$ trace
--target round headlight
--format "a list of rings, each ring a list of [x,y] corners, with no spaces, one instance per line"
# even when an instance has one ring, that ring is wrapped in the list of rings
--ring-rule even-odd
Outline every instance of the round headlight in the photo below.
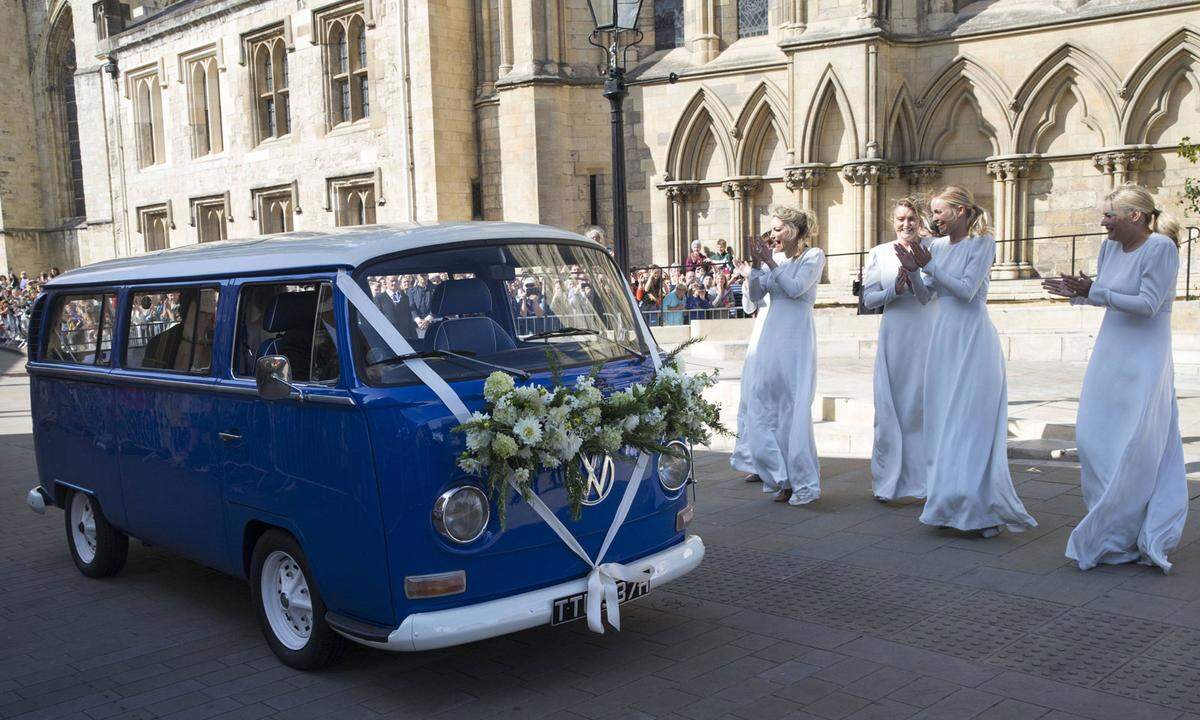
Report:
[[[664,453],[660,455],[658,465],[658,474],[661,485],[669,492],[676,492],[685,486],[691,476],[692,466],[690,449],[683,443],[679,441],[673,441],[666,446],[678,454],[670,454]]]
[[[455,543],[463,544],[472,542],[480,537],[486,528],[490,514],[490,505],[484,492],[475,486],[466,485],[451,489],[439,496],[435,503],[432,514],[434,525],[441,534]]]

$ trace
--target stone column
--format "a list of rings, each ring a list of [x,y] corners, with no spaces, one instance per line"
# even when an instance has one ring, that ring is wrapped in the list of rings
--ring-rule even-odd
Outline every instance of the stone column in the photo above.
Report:
[[[668,181],[657,186],[667,195],[670,212],[668,219],[668,255],[667,262],[672,265],[680,263],[686,255],[686,249],[690,240],[689,233],[690,226],[689,217],[688,198],[696,193],[699,187],[697,183],[685,181]]]
[[[1039,161],[1035,156],[1023,155],[993,158],[987,162],[987,172],[993,179],[993,195],[995,199],[994,235],[997,241],[1021,240],[1021,242],[998,242],[996,260],[990,276],[994,279],[1013,279],[1033,277],[1034,271],[1031,261],[1031,244],[1026,241],[1027,230],[1028,177]]]
[[[783,0],[780,4],[779,40],[780,44],[788,43],[797,39],[804,33],[807,27],[807,0]]]
[[[513,55],[512,0],[499,0],[499,62],[497,70],[498,77],[502,77],[512,70],[514,62]]]
[[[1108,189],[1112,190],[1121,185],[1128,183],[1136,183],[1139,167],[1148,155],[1147,149],[1140,147],[1129,147],[1099,153],[1093,156],[1094,167],[1106,176]]]
[[[684,0],[685,44],[690,51],[692,64],[703,65],[716,58],[720,50],[720,40],[717,34],[717,17],[718,13],[717,0]]]
[[[879,230],[879,208],[880,184],[888,179],[895,177],[896,166],[879,160],[854,161],[844,165],[841,172],[843,177],[854,186],[854,250],[860,254],[855,260],[853,268],[856,273],[864,259],[864,253],[880,241]]]
[[[822,163],[809,163],[784,168],[784,178],[786,187],[794,193],[798,205],[803,208],[812,209],[814,205],[812,193],[814,189],[818,187],[829,166]]]
[[[745,238],[750,234],[750,215],[751,199],[761,183],[761,178],[745,177],[727,179],[722,185],[722,189],[731,199],[731,233],[730,245],[739,248],[739,257],[744,258],[749,257],[749,248]]]
[[[935,183],[941,178],[943,171],[942,164],[935,162],[922,162],[903,166],[900,171],[908,183],[910,194],[918,197],[933,192]]]

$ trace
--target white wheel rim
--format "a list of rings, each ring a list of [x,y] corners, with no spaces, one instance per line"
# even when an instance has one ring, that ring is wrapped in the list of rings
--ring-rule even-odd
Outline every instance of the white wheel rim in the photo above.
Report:
[[[82,563],[90,565],[95,559],[97,548],[95,515],[92,502],[89,496],[83,493],[78,492],[73,495],[71,506],[71,537],[76,552]]]
[[[262,570],[260,584],[261,597],[267,619],[276,638],[289,650],[300,650],[306,645],[311,635],[313,623],[312,601],[307,582],[298,562],[284,551],[274,551],[267,557]]]

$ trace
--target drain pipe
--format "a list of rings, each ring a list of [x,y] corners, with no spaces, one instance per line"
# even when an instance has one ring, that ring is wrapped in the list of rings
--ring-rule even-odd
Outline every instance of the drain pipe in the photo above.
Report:
[[[407,202],[410,221],[417,221],[417,214],[413,129],[413,117],[411,96],[412,88],[410,71],[411,67],[408,35],[409,29],[409,0],[401,0],[400,4],[401,16],[400,21],[401,69],[403,88],[405,148],[405,175]]]

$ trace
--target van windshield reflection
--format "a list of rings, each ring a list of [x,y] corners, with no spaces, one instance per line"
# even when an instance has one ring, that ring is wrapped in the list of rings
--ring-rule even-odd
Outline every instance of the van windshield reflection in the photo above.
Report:
[[[384,317],[437,372],[450,380],[482,376],[489,372],[487,365],[528,372],[547,371],[551,366],[570,367],[631,357],[644,360],[648,350],[638,328],[624,285],[607,255],[600,249],[567,244],[522,243],[438,249],[378,263],[364,269],[359,276]],[[372,386],[416,383],[415,374],[400,362],[386,362],[396,354],[361,316],[355,321],[356,347],[363,380]]]

